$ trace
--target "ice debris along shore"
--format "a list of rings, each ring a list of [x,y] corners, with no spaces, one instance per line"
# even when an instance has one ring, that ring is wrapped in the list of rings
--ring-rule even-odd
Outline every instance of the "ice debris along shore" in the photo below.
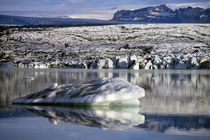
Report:
[[[28,96],[18,98],[13,100],[13,104],[42,104],[63,105],[85,105],[108,106],[125,106],[123,105],[134,106],[139,105],[139,98],[144,97],[145,95],[145,90],[136,85],[134,85],[126,81],[121,80],[117,78],[104,78],[96,80],[95,80],[82,83],[61,85],[55,84],[52,85],[48,88],[39,92],[27,95]]]
[[[114,69],[116,68],[121,69],[210,69],[210,24],[127,24],[123,25],[95,26],[73,27],[29,27],[9,28],[0,32],[0,64],[10,64],[18,67],[37,68],[70,68],[103,69],[107,68]]]
[[[145,122],[145,116],[140,114],[139,113],[139,107],[114,108],[105,108],[97,107],[89,109],[85,108],[86,109],[80,108],[75,108],[67,107],[69,108],[62,107],[52,106],[54,107],[46,106],[38,106],[20,105],[16,105],[15,108],[20,109],[24,109],[37,114],[44,117],[48,118],[50,122],[56,125],[57,124],[63,122],[67,122],[72,123],[78,125],[88,126],[92,127],[96,127],[107,130],[122,130],[134,127]]]
[[[185,56],[177,55],[179,56],[174,55],[170,55],[163,57],[159,57],[158,55],[152,56],[152,55],[144,57],[134,55],[132,56],[119,56],[111,58],[105,58],[93,60],[77,61],[73,61],[69,60],[60,62],[60,61],[48,63],[37,62],[33,63],[28,66],[25,67],[30,68],[72,68],[93,69],[135,69],[133,70],[145,69],[149,70],[156,69],[180,69],[184,70],[189,69],[210,69],[210,54],[208,54],[208,56],[201,57],[194,55],[196,56],[189,55]],[[20,63],[19,67],[23,68],[26,66],[21,64]]]

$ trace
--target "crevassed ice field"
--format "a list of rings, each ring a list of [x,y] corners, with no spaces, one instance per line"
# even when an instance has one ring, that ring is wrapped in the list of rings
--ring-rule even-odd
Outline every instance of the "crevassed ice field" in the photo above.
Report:
[[[25,28],[13,28],[5,30],[0,38],[1,42],[1,53],[4,52],[2,61],[11,62],[17,66],[22,67],[38,68],[53,67],[66,67],[89,68],[120,68],[143,69],[189,69],[208,68],[210,55],[209,53],[210,47],[210,24],[126,24],[124,25],[89,26],[77,27],[45,27],[41,28],[37,27]]]

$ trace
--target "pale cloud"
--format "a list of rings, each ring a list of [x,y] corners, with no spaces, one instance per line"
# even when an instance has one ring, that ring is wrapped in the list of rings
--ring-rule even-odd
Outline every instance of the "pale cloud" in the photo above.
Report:
[[[72,13],[68,15],[68,17],[73,18],[78,18],[93,19],[98,19],[107,20],[112,19],[113,15],[117,10],[116,8],[113,9],[109,7],[107,8],[103,8],[99,9],[99,8],[84,9],[76,10],[75,12],[75,10],[71,12]]]
[[[195,7],[210,8],[210,4],[209,0],[153,0],[99,0],[0,0],[0,14],[16,15],[21,16],[47,17],[53,17],[68,16],[74,18],[99,19],[107,20],[112,19],[114,13],[118,11],[123,9],[126,10],[132,10],[139,9],[145,7],[152,6],[156,6],[161,4],[165,4],[174,10],[178,8],[186,7],[190,6]]]
[[[123,6],[112,7],[100,8],[102,9],[97,8],[85,9],[81,9],[74,11],[72,11],[72,13],[68,15],[68,17],[75,18],[95,19],[109,20],[112,19],[113,16],[115,12],[119,11],[117,10],[123,10],[121,9],[128,10],[134,10],[150,6],[158,6],[156,5],[121,5]],[[195,2],[193,3],[174,3],[166,4],[168,7],[174,10],[180,8],[192,6],[190,7],[199,7],[207,9],[205,8],[210,8],[210,2]]]
[[[188,7],[190,6],[195,8],[196,7],[204,8],[205,9],[210,8],[210,2],[195,2],[191,3],[173,3],[167,4],[167,6],[174,10],[176,9]]]
[[[71,18],[75,18],[90,19],[95,19],[106,20],[110,19],[110,16],[106,14],[101,14],[103,15],[97,14],[73,14],[67,17]]]

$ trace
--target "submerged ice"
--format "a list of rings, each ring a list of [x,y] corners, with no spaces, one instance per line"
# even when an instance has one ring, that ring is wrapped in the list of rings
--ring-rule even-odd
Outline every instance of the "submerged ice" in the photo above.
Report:
[[[69,84],[59,85],[56,83],[45,89],[39,92],[27,95],[28,96],[18,98],[12,101],[15,104],[55,104],[84,105],[96,105],[101,106],[108,105],[112,106],[131,105],[139,105],[139,98],[144,97],[145,93],[144,89],[143,89],[136,85],[134,85],[126,81],[116,78],[104,78],[96,80],[81,83]]]

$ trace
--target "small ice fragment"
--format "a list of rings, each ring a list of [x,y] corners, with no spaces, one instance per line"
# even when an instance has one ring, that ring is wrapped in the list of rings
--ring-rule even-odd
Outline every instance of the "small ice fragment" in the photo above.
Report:
[[[31,76],[27,77],[23,77],[24,80],[34,80],[34,77],[29,77]]]
[[[48,89],[53,90],[57,89],[58,85],[58,83],[54,83],[48,87]]]

